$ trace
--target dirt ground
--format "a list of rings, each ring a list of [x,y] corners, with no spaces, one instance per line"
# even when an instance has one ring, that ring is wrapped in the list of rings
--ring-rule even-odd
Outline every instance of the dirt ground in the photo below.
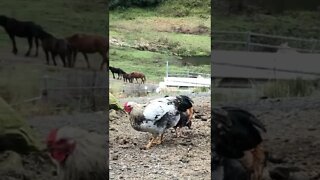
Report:
[[[156,146],[149,150],[140,150],[140,147],[146,144],[150,136],[149,134],[135,131],[130,125],[128,117],[124,114],[120,113],[111,112],[110,119],[110,179],[210,179],[210,102],[210,98],[205,96],[193,97],[195,103],[196,117],[193,121],[192,129],[183,128],[183,132],[189,137],[185,138],[175,138],[175,134],[170,130],[167,132],[165,142],[161,145]],[[298,174],[298,180],[320,180],[320,122],[317,117],[320,117],[320,99],[304,98],[292,98],[290,99],[280,99],[260,100],[249,103],[245,102],[241,103],[227,104],[234,106],[238,106],[248,110],[258,117],[266,126],[268,132],[264,134],[265,146],[269,153],[270,157],[267,167],[271,172],[275,167],[285,167],[293,174]],[[79,127],[102,134],[106,131],[106,114],[100,112],[94,113],[35,117],[29,118],[27,121],[39,134],[43,141],[48,132],[53,128],[68,125]],[[22,156],[23,172],[11,171],[1,175],[4,180],[9,179],[17,180],[24,179],[36,180],[55,179],[56,175],[55,169],[50,163],[47,158],[33,154],[26,156]],[[0,154],[0,162],[9,156],[5,154]],[[150,99],[148,98],[135,98],[142,102]],[[222,105],[217,103],[215,106]]]
[[[290,99],[272,99],[260,100],[250,103],[245,103],[227,104],[229,105],[241,107],[248,110],[264,123],[267,129],[267,133],[264,135],[265,145],[270,157],[267,167],[269,171],[274,171],[274,168],[279,167],[284,167],[290,172],[289,179],[293,179],[293,175],[298,180],[310,179],[315,180],[320,180],[320,119],[319,121],[320,113],[320,99],[306,98],[292,98]]]
[[[155,146],[148,150],[141,150],[140,147],[146,145],[151,135],[152,134],[137,131],[132,128],[129,122],[129,118],[126,114],[111,112],[110,119],[110,163],[109,167],[110,171],[110,179],[210,179],[210,125],[211,121],[210,112],[210,96],[190,96],[194,101],[195,117],[193,120],[192,129],[184,128],[182,130],[187,137],[185,138],[176,138],[173,129],[169,129],[165,135],[165,141],[160,145]],[[135,101],[141,103],[147,100],[146,98],[136,98]],[[131,101],[135,99],[130,99]]]

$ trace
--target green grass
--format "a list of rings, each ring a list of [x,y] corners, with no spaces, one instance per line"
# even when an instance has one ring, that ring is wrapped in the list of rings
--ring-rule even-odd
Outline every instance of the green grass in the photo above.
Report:
[[[97,0],[90,1],[90,3],[85,0],[71,0],[67,1],[63,0],[57,0],[53,1],[47,0],[30,0],[26,1],[14,0],[8,1],[0,1],[0,12],[5,15],[16,18],[16,19],[26,21],[32,21],[42,26],[46,30],[51,33],[59,37],[64,37],[72,34],[78,32],[84,32],[105,35],[106,37],[107,31],[107,26],[108,22],[106,9],[106,5],[101,3]],[[8,36],[4,32],[2,27],[0,27],[0,43],[8,44],[9,40]]]
[[[284,13],[279,15],[274,15],[254,14],[249,16],[245,15],[231,15],[227,16],[220,12],[215,12],[213,20],[215,30],[234,31],[249,31],[261,33],[280,35],[289,36],[309,38],[319,38],[320,28],[320,21],[318,21],[320,15],[318,12],[300,11],[288,11]]]
[[[124,47],[120,48],[115,45],[111,45],[110,54],[110,65],[124,69],[126,72],[137,71],[143,72],[147,77],[147,82],[153,82],[157,83],[162,80],[166,72],[166,61],[169,61],[170,71],[188,71],[204,73],[210,73],[210,65],[196,66],[182,66],[179,61],[179,56],[201,56],[205,55],[209,56],[211,52],[210,25],[210,13],[202,12],[197,14],[181,17],[177,17],[173,14],[165,13],[164,9],[168,8],[168,4],[155,8],[149,8],[145,9],[137,8],[130,8],[123,10],[118,9],[110,12],[110,37],[125,43],[129,47]],[[174,30],[179,28],[185,31],[195,31],[200,27],[208,28],[208,32],[196,34],[187,34],[183,32]],[[155,50],[145,51],[138,50],[130,47],[139,47],[145,45]]]
[[[143,72],[147,78],[147,82],[152,82],[156,83],[163,80],[166,74],[166,62],[169,61],[169,71],[183,71],[187,72],[189,70],[194,72],[205,73],[210,73],[210,65],[194,66],[191,67],[185,66],[182,67],[179,61],[178,57],[154,52],[145,51],[141,51],[130,48],[110,48],[110,66],[120,67],[121,68],[128,73],[128,72],[137,71]]]
[[[9,1],[0,1],[0,14],[15,18],[22,21],[32,21],[42,26],[47,31],[58,37],[64,37],[79,32],[98,34],[107,36],[107,27],[108,21],[106,7],[106,3],[100,0],[93,0],[89,3],[85,0],[71,0],[67,1],[63,0],[30,0],[26,1],[14,0]],[[52,66],[48,67],[44,65],[45,59],[41,47],[39,50],[40,56],[36,58],[31,58],[25,59],[23,56],[27,49],[27,40],[23,38],[16,38],[18,49],[19,50],[17,58],[11,54],[12,43],[2,27],[0,27],[0,48],[1,58],[5,63],[1,64],[0,69],[0,95],[11,104],[19,103],[27,99],[35,97],[40,95],[40,90],[43,85],[42,76],[47,75],[55,77],[63,75],[63,72],[68,70],[61,68],[61,63],[59,57],[57,61],[60,67],[56,68]],[[40,105],[27,103],[15,107],[18,111],[24,115],[34,114],[46,105]],[[89,55],[90,63],[96,68],[101,61],[100,55]],[[81,54],[78,57],[79,66],[83,67],[83,58]],[[33,48],[32,54],[35,52]],[[14,62],[11,63],[11,58]]]

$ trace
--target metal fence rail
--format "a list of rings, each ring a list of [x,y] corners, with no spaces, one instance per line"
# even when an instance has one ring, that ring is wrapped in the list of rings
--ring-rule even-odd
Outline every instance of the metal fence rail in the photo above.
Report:
[[[234,50],[257,51],[275,51],[279,49],[283,48],[282,43],[288,43],[290,49],[305,53],[320,53],[320,40],[311,38],[310,39],[304,38],[292,37],[276,35],[265,34],[252,32],[247,32],[225,31],[213,31],[213,49]]]

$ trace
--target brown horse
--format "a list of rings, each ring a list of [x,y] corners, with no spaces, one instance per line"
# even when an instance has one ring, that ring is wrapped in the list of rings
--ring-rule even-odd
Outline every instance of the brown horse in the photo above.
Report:
[[[130,75],[131,80],[132,79],[136,79],[136,82],[139,83],[137,79],[140,78],[141,79],[141,83],[144,84],[146,80],[146,78],[144,74],[140,72],[131,72]]]
[[[129,81],[127,82],[132,83],[132,79],[130,74],[124,73],[126,74],[122,74],[124,82],[125,82]]]
[[[13,18],[10,18],[6,16],[2,15],[0,15],[0,25],[1,27],[2,25],[6,32],[9,36],[12,42],[13,46],[12,52],[15,54],[19,53],[16,45],[15,36],[20,37],[27,38],[28,40],[29,48],[25,55],[25,56],[29,56],[33,45],[33,39],[35,40],[36,48],[35,56],[38,56],[38,44],[39,46],[38,39],[38,32],[43,31],[42,27],[30,21],[19,21]]]
[[[108,61],[109,43],[109,39],[106,37],[101,36],[97,35],[93,35],[77,33],[73,35],[66,38],[66,39],[69,43],[72,49],[73,53],[72,67],[73,65],[74,67],[76,60],[77,52],[81,52],[83,55],[87,63],[87,67],[90,68],[90,65],[88,60],[87,53],[98,53],[102,56],[103,60],[100,66],[101,71],[103,69],[103,65],[106,64],[108,68],[109,66]]]
[[[45,53],[46,57],[47,64],[49,65],[49,59],[50,61],[49,54],[50,52],[53,62],[53,63],[56,67],[57,64],[55,60],[55,58],[58,54],[60,57],[64,67],[67,67],[66,61],[66,57],[68,62],[68,67],[71,67],[71,52],[72,54],[71,48],[68,43],[65,39],[60,39],[56,38],[52,35],[46,32],[42,32],[39,36],[42,42],[42,47]]]

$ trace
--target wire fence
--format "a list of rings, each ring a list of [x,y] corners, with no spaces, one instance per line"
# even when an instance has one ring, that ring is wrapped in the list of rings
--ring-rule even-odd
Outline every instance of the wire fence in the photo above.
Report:
[[[107,106],[107,96],[108,86],[107,79],[105,74],[94,71],[95,72],[71,73],[65,74],[65,78],[55,78],[47,76],[43,76],[43,87],[41,91],[41,96],[43,101],[55,106],[56,107],[70,107],[79,111],[88,110],[96,111],[97,110],[104,110]]]
[[[107,96],[108,86],[107,79],[105,73],[97,72],[88,72],[84,71],[80,72],[76,72],[70,71],[60,75],[61,77],[42,76],[42,80],[43,84],[40,91],[40,95],[32,98],[27,99],[17,103],[11,104],[11,106],[16,107],[27,104],[42,102],[38,105],[51,110],[63,110],[65,109],[79,111],[94,111],[105,110],[107,106]]]
[[[274,52],[285,47],[282,46],[285,44],[293,50],[304,53],[320,53],[320,40],[311,38],[310,39],[284,36],[264,34],[260,33],[248,32],[226,31],[213,31],[213,49],[232,50],[256,51]]]

